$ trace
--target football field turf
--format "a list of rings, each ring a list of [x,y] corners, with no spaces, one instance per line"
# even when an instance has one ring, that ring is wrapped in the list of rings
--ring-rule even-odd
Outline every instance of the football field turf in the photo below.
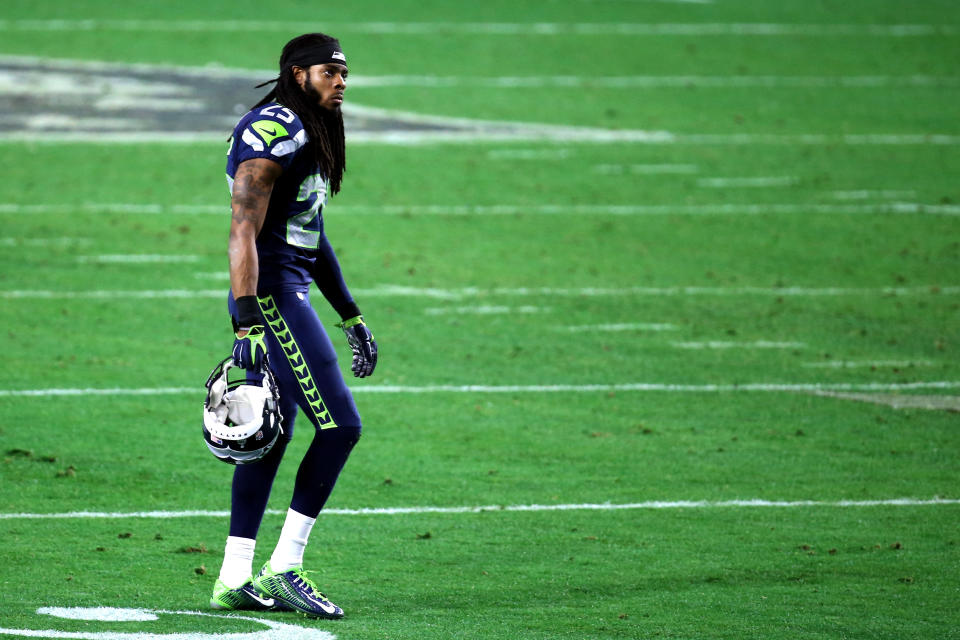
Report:
[[[7,2],[0,6],[0,321],[4,334],[0,382],[0,637],[119,638],[644,638],[960,638],[960,118],[960,8],[952,1],[589,0],[509,2],[214,3]],[[309,541],[304,567],[347,616],[342,622],[309,621],[287,613],[208,615],[227,531],[231,467],[213,460],[200,435],[203,381],[233,344],[226,310],[229,203],[223,175],[227,135],[239,114],[207,108],[235,83],[250,107],[288,38],[315,29],[338,35],[351,65],[346,100],[348,160],[343,190],[324,210],[326,230],[381,351],[374,377],[350,381],[365,431]],[[258,542],[256,566],[268,559],[311,428],[302,416],[278,477]],[[314,300],[349,376],[349,353],[333,312],[314,289]]]

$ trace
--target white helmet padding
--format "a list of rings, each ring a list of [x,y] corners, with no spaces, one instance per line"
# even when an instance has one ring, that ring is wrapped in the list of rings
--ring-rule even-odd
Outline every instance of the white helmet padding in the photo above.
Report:
[[[206,384],[207,392],[203,414],[203,429],[204,439],[209,449],[218,459],[231,464],[246,464],[260,459],[270,451],[282,431],[277,385],[266,361],[261,381],[248,377],[247,372],[234,365],[232,357],[228,357],[219,363],[210,374]]]

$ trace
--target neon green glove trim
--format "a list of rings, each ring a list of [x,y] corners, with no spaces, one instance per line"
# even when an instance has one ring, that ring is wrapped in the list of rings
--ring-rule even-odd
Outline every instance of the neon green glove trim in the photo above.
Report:
[[[365,325],[365,323],[362,315],[361,315],[348,319],[336,325],[343,329],[348,329],[352,327],[360,324]]]

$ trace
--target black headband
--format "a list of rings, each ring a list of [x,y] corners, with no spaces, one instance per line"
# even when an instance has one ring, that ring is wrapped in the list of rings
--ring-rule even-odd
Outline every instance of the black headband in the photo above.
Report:
[[[329,42],[317,44],[309,45],[299,49],[283,62],[281,70],[282,71],[292,66],[298,66],[303,68],[307,68],[313,65],[329,63],[335,63],[347,66],[346,58],[342,51],[338,41],[334,40]]]
[[[309,45],[300,48],[281,64],[281,74],[295,66],[306,69],[314,65],[330,63],[340,64],[346,66],[346,58],[342,51],[338,41],[334,40],[329,42]],[[279,81],[280,75],[278,77],[256,86],[258,88]]]

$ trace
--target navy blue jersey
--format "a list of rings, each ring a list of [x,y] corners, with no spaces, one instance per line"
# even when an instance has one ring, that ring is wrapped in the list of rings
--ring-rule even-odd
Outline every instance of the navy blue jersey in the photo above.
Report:
[[[309,153],[303,153],[308,139],[300,118],[290,110],[276,103],[270,103],[252,110],[242,117],[234,130],[226,167],[227,180],[231,193],[238,166],[244,161],[255,158],[265,158],[275,161],[284,168],[273,188],[264,225],[256,240],[259,262],[258,294],[273,291],[305,291],[311,281],[311,270],[323,240],[323,225],[322,210],[327,201],[328,183]]]

